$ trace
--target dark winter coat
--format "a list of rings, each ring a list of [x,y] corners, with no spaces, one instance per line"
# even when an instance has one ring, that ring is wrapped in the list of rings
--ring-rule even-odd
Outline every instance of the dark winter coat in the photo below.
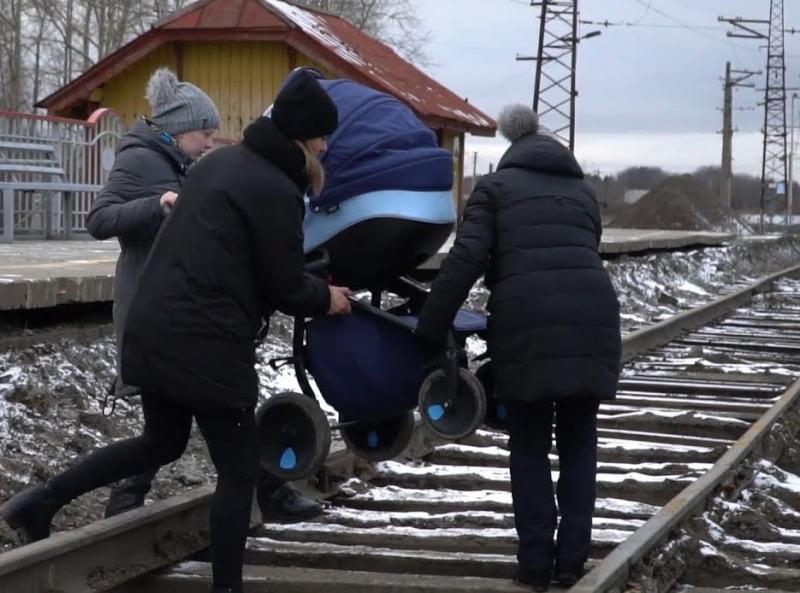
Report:
[[[614,399],[621,358],[619,306],[616,294],[598,254],[601,235],[601,222],[597,202],[572,154],[556,140],[536,134],[515,142],[503,157],[495,173],[483,177],[470,197],[453,247],[442,266],[420,318],[418,333],[432,340],[441,340],[473,283],[485,272],[485,282],[491,293],[488,305],[490,315],[488,348],[495,367],[497,397],[505,400],[539,402],[578,399]]]
[[[119,352],[125,319],[141,271],[165,216],[160,204],[160,197],[167,191],[180,192],[190,161],[177,147],[163,139],[158,131],[143,120],[139,120],[120,142],[115,162],[106,184],[97,197],[87,217],[87,229],[94,238],[102,240],[117,238],[122,249],[116,265],[113,292],[114,296],[113,317]]]
[[[199,410],[254,407],[258,392],[255,365],[255,342],[262,318],[268,319],[275,308],[291,315],[317,316],[327,313],[331,300],[326,282],[304,274],[302,219],[303,212],[302,193],[307,184],[304,155],[297,145],[287,139],[264,117],[246,129],[244,144],[218,149],[197,162],[188,177],[175,207],[164,224],[143,271],[128,317],[123,339],[122,364],[124,382],[141,385],[144,392],[156,393]]]

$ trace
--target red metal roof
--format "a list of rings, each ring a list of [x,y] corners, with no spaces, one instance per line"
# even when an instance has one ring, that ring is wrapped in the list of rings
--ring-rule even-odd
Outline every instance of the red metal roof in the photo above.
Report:
[[[90,92],[164,43],[180,40],[234,40],[238,39],[283,41],[336,73],[393,95],[406,102],[430,127],[454,129],[480,135],[493,135],[497,125],[491,118],[399,56],[390,48],[365,34],[342,18],[325,13],[304,8],[284,0],[199,0],[159,22],[148,32],[108,56],[78,78],[40,102],[39,106],[54,110],[61,110],[87,98]]]

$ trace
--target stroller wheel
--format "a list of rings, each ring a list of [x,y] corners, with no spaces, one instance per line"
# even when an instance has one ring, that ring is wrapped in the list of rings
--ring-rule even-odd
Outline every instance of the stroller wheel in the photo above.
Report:
[[[346,424],[341,427],[341,435],[347,446],[355,455],[369,461],[383,461],[396,458],[406,448],[412,437],[415,424],[413,410],[404,414],[380,420],[358,422],[351,424]],[[345,417],[341,420],[346,422]]]
[[[278,394],[267,400],[256,412],[256,426],[262,467],[272,474],[286,480],[295,480],[311,476],[321,469],[330,451],[331,441],[331,432],[327,418],[317,402],[304,394],[286,392]]]
[[[494,373],[494,369],[491,360],[483,364],[476,370],[475,375],[483,387],[486,398],[486,411],[483,421],[483,425],[490,429],[498,431],[504,431],[507,427],[507,418],[508,412],[506,404],[497,400],[495,392]]]
[[[465,369],[459,369],[457,394],[453,397],[447,393],[445,372],[439,369],[427,376],[419,391],[419,411],[424,423],[435,435],[448,440],[457,440],[470,435],[479,427],[484,418],[486,406],[486,398],[481,384],[475,376]]]

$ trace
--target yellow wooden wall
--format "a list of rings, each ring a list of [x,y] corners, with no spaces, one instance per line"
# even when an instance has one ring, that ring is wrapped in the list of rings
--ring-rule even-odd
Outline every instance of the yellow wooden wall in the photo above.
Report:
[[[153,71],[162,66],[178,70],[178,62],[182,62],[181,79],[195,84],[208,93],[218,107],[221,118],[219,136],[224,139],[238,140],[247,124],[259,116],[271,104],[280,85],[292,66],[305,65],[319,66],[309,59],[299,55],[292,59],[290,47],[278,42],[243,41],[239,42],[187,42],[178,47],[173,43],[163,46],[141,61],[133,65],[106,83],[102,92],[101,105],[117,109],[128,123],[149,112],[149,106],[144,98],[146,82]]]
[[[337,78],[341,76],[338,73],[326,68],[306,55],[298,53],[294,53],[294,60],[295,62],[294,67],[312,67],[318,70],[327,78]]]
[[[252,121],[261,115],[272,102],[283,80],[290,70],[289,49],[286,45],[275,42],[220,42],[216,43],[196,43],[185,46],[182,79],[194,83],[207,92],[217,105],[221,117],[219,137],[237,141],[241,137],[243,129]]]
[[[463,210],[463,203],[462,192],[464,173],[464,134],[458,132],[445,130],[442,134],[441,146],[453,154],[454,162],[454,172],[453,195],[454,202],[459,218]]]
[[[176,61],[174,49],[171,45],[161,47],[147,55],[146,57],[130,66],[121,73],[108,81],[100,91],[95,91],[94,95],[98,96],[101,106],[115,108],[129,125],[138,117],[149,112],[149,105],[145,98],[145,90],[146,84],[152,73],[160,67],[176,68]]]

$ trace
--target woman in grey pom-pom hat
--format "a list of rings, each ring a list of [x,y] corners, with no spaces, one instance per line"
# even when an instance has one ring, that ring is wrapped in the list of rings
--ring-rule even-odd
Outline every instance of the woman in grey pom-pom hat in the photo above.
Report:
[[[212,99],[194,84],[180,81],[170,69],[162,68],[154,72],[147,84],[146,97],[151,107],[151,116],[139,119],[121,140],[113,167],[105,187],[101,190],[88,215],[86,228],[94,238],[101,240],[115,238],[120,242],[121,251],[116,267],[114,282],[113,320],[117,341],[118,363],[124,325],[140,272],[162,225],[179,194],[190,164],[213,146],[213,135],[219,127],[219,113]],[[141,506],[149,490],[157,468],[147,473],[124,480],[113,487],[105,512],[106,517]],[[128,397],[138,393],[138,388],[124,385],[118,376],[112,389],[115,397]]]
[[[121,140],[113,167],[105,187],[101,190],[88,215],[86,228],[94,238],[102,240],[117,238],[122,250],[116,266],[114,290],[114,321],[117,338],[121,339],[125,319],[140,271],[160,228],[183,185],[187,171],[192,162],[212,147],[213,136],[219,126],[219,114],[212,100],[199,88],[189,83],[179,82],[175,74],[166,68],[155,71],[147,85],[147,98],[151,106],[151,117],[139,119]],[[119,385],[117,391],[125,394],[123,387]]]
[[[474,282],[485,273],[485,286],[491,290],[488,347],[494,369],[496,398],[507,406],[507,426],[510,438],[510,463],[515,520],[519,538],[517,581],[539,591],[547,591],[553,572],[563,586],[572,586],[581,575],[589,550],[596,481],[596,419],[599,401],[615,398],[621,355],[619,307],[616,294],[598,253],[602,229],[598,204],[573,154],[554,137],[539,127],[537,115],[527,106],[517,105],[505,108],[499,118],[500,132],[512,143],[495,172],[481,178],[467,204],[454,245],[437,276],[420,317],[417,333],[432,342],[441,342]],[[560,466],[556,507],[549,459],[554,419]],[[553,543],[559,513],[557,544]]]

